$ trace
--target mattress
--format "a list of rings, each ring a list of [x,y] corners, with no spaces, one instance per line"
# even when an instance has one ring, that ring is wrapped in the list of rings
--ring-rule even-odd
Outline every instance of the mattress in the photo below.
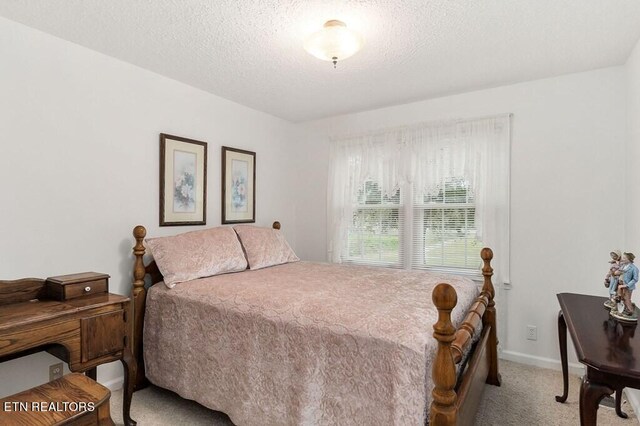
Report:
[[[302,261],[258,270],[215,276],[182,283],[170,290],[161,283],[151,287],[147,297],[144,330],[144,356],[147,377],[151,382],[212,409],[225,412],[236,425],[424,425],[431,400],[431,367],[438,344],[432,335],[438,312],[432,302],[432,289],[440,282],[450,283],[456,290],[459,303],[452,313],[452,320],[456,328],[464,319],[464,315],[479,293],[478,287],[468,278],[427,272],[308,262]]]

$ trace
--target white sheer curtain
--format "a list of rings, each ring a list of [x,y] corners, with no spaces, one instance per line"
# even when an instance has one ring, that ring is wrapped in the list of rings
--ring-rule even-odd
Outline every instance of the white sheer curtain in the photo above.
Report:
[[[395,128],[364,134],[333,138],[331,142],[328,190],[328,259],[333,262],[340,262],[342,258],[343,242],[353,215],[353,208],[357,193],[367,179],[375,180],[385,195],[392,195],[397,189],[411,186],[421,193],[430,194],[436,193],[447,178],[463,177],[474,192],[476,199],[476,225],[478,239],[493,249],[496,261],[495,268],[500,274],[497,281],[504,282],[509,280],[509,183],[510,146],[510,114],[484,118],[425,123],[408,127]]]

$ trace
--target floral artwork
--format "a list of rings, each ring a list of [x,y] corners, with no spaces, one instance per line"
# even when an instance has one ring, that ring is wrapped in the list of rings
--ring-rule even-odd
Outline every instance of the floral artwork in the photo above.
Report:
[[[160,226],[193,225],[206,225],[207,147],[207,143],[181,137],[160,133]]]
[[[255,222],[255,187],[256,153],[239,149],[226,147],[222,146],[222,224],[241,223],[251,223]]]
[[[173,212],[195,212],[196,208],[196,202],[195,198],[196,190],[196,182],[195,178],[196,172],[196,155],[193,153],[178,151],[174,151],[174,187]]]
[[[232,207],[233,212],[247,212],[248,207],[247,198],[248,172],[248,164],[246,161],[232,160],[232,181],[231,185],[232,193],[231,195]]]

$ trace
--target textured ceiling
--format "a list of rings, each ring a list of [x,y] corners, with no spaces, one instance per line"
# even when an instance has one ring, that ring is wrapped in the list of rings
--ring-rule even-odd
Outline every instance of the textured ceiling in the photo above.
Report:
[[[624,63],[640,35],[640,0],[363,0],[145,0],[1,0],[0,15],[248,106],[293,121],[300,121],[483,88],[620,64]],[[340,19],[361,33],[366,41],[361,52],[339,64],[337,69],[307,54],[302,47],[305,37],[319,28],[327,19]]]

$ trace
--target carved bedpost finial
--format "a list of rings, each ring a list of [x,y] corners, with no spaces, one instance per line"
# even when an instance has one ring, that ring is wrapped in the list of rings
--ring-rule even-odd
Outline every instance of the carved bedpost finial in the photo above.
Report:
[[[494,302],[493,301],[495,295],[495,291],[492,283],[493,269],[491,265],[491,261],[493,258],[493,251],[489,248],[486,247],[481,250],[481,257],[483,261],[483,265],[482,272],[484,279],[483,287],[482,291],[489,295],[489,305],[493,306]]]
[[[133,230],[133,234],[137,242],[140,241],[146,237],[146,228],[141,225],[137,225]]]
[[[457,303],[457,295],[452,285],[441,283],[434,288],[432,295],[433,302],[438,310],[438,320],[434,326],[434,337],[438,342],[438,347],[436,357],[432,367],[432,375],[434,382],[434,388],[432,392],[433,400],[430,410],[430,424],[434,426],[443,425],[456,425],[456,394],[454,390],[456,379],[456,371],[451,349],[451,344],[455,338],[456,329],[451,322],[451,312]]]
[[[136,258],[135,260],[133,273],[134,277],[133,288],[133,293],[134,297],[144,287],[145,265],[144,267],[143,257],[145,253],[145,248],[143,242],[146,235],[146,230],[144,226],[139,225],[134,228],[133,233],[136,243],[133,249],[133,252]]]
[[[281,225],[279,221],[274,221],[272,226],[273,228],[274,229],[279,230],[281,229]]]
[[[445,283],[439,283],[434,289],[432,295],[432,299],[439,312],[439,320],[437,324],[446,317],[449,317],[449,324],[450,322],[450,313],[457,304],[457,295],[454,288],[450,285]],[[454,328],[452,324],[450,328]]]

